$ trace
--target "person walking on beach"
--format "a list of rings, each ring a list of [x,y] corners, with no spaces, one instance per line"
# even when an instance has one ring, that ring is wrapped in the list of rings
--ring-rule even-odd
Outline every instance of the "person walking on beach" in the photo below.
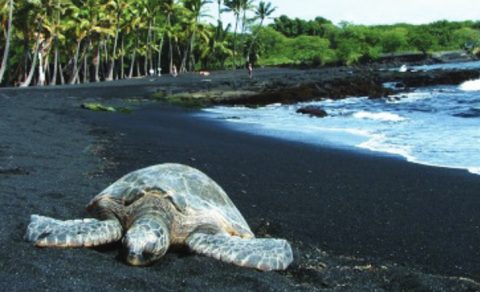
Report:
[[[248,62],[247,61],[246,67],[248,71],[249,78],[252,78],[253,74],[253,68],[252,63]]]

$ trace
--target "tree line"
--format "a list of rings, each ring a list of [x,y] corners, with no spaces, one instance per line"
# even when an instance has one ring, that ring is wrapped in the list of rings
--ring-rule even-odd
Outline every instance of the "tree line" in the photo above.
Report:
[[[0,84],[11,86],[72,84],[164,74],[176,71],[180,73],[202,69],[238,68],[249,62],[265,65],[296,64],[300,63],[315,64],[343,63],[350,64],[364,60],[375,60],[383,54],[404,51],[418,51],[426,53],[430,51],[465,48],[477,49],[480,36],[480,22],[451,22],[443,21],[421,26],[402,24],[387,26],[365,26],[343,23],[336,25],[322,17],[308,21],[281,16],[265,27],[265,22],[276,9],[270,2],[252,0],[0,0],[0,21],[2,32],[0,36]],[[234,22],[225,26],[222,20],[225,13],[234,14]],[[207,5],[213,2],[217,10],[207,15]]]
[[[197,68],[223,68],[228,65],[237,66],[249,57],[241,55],[249,49],[244,47],[246,34],[251,35],[249,28],[253,25],[262,25],[264,20],[275,10],[272,4],[264,1],[257,3],[253,0],[215,0],[218,8],[215,25],[205,21],[206,17],[214,18],[205,13],[206,5],[214,2],[210,0],[15,0],[0,0],[0,10],[1,26],[3,32],[0,36],[0,51],[3,56],[0,69],[0,84],[16,86],[70,84],[137,77],[165,73],[193,71]],[[225,11],[235,14],[234,29],[230,24],[225,26],[222,21],[222,15]]]
[[[295,64],[301,63],[314,64],[351,64],[378,60],[379,58],[401,52],[418,52],[426,55],[431,52],[455,50],[466,50],[480,56],[480,21],[449,22],[444,20],[422,25],[403,24],[370,26],[356,25],[346,22],[335,25],[330,21],[321,17],[308,21],[297,18],[293,19],[284,15],[274,19],[273,23],[263,29],[258,38],[258,51],[262,58],[258,61],[264,65]]]

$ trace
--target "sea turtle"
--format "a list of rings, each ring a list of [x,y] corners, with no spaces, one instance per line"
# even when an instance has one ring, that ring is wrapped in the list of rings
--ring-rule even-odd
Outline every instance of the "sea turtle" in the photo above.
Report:
[[[194,168],[182,164],[167,163],[152,166],[134,171],[122,177],[93,198],[87,206],[87,210],[96,218],[69,220],[64,221],[38,215],[31,215],[31,220],[27,228],[25,239],[40,247],[93,247],[122,240],[126,253],[126,261],[132,265],[147,265],[163,256],[170,246],[186,245],[195,252],[216,258],[222,261],[265,271],[286,269],[293,259],[291,247],[285,239],[257,239],[241,214],[221,187],[205,174]]]

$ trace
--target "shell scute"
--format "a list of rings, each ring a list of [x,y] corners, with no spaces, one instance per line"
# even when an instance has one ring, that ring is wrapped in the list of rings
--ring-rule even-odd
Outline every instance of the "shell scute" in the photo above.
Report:
[[[235,222],[239,226],[249,229],[248,225],[243,217],[223,189],[213,180],[201,171],[186,165],[171,163],[166,163],[152,166],[137,170],[125,175],[109,186],[94,198],[92,202],[103,196],[109,196],[127,205],[139,198],[146,192],[152,189],[156,190],[160,190],[165,193],[179,211],[187,213],[186,210],[192,210],[196,213],[201,212],[210,212],[214,211],[222,215],[226,220]]]

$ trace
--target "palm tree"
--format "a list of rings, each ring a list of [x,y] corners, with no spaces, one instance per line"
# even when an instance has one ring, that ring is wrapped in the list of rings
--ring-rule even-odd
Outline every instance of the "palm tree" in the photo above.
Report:
[[[39,52],[43,49],[43,45],[45,40],[45,36],[42,29],[45,17],[45,11],[41,2],[27,2],[21,3],[21,5],[17,12],[19,16],[16,19],[22,35],[24,39],[24,66],[25,64],[24,73],[24,80],[20,85],[21,87],[25,87],[29,86],[33,79],[38,59]],[[30,45],[32,40],[34,40],[33,51]],[[29,69],[28,66],[29,60],[31,60]]]
[[[231,26],[229,23],[224,29],[222,22],[219,22],[218,26],[216,27],[214,32],[214,36],[209,38],[208,46],[204,46],[201,50],[201,57],[203,61],[203,67],[210,68],[212,60],[219,61],[220,68],[224,68],[224,64],[226,59],[233,56],[233,53],[229,45],[227,37]]]
[[[222,6],[223,0],[217,0],[217,8],[218,6],[217,15],[217,21],[219,24],[222,20],[221,18],[222,10]]]
[[[74,57],[68,62],[74,65],[70,75],[70,83],[73,84],[79,81],[79,75],[81,67],[85,67],[87,55],[91,50],[92,44],[92,40],[97,39],[115,37],[115,25],[114,14],[113,16],[108,12],[112,4],[109,2],[99,5],[98,0],[87,0],[82,2],[82,6],[76,8],[72,15],[73,25],[70,38],[76,41],[70,43],[70,54]],[[104,51],[108,52],[104,41],[105,46]]]
[[[75,25],[70,20],[71,15],[68,15],[77,8],[70,0],[50,0],[43,4],[43,7],[47,9],[45,13],[45,19],[43,25],[44,28],[49,51],[53,45],[54,52],[53,71],[50,80],[50,85],[55,85],[57,79],[60,55],[59,48],[60,44],[66,40],[65,33]],[[44,68],[49,69],[48,52],[45,57],[46,59]]]
[[[110,64],[108,74],[105,80],[113,80],[113,76],[116,58],[117,56],[117,50],[118,42],[121,26],[122,17],[124,12],[128,12],[127,8],[128,8],[129,4],[127,1],[119,0],[111,0],[109,3],[112,8],[114,12],[114,16],[112,19],[112,24],[114,31],[114,37],[112,53],[110,55]]]
[[[177,9],[175,0],[163,0],[162,3],[162,9],[164,12],[166,16],[166,34],[167,34],[169,49],[168,47],[169,63],[169,72],[171,75],[173,68],[173,46],[172,42],[174,30],[172,24],[172,18],[175,13]]]
[[[249,62],[253,46],[263,25],[264,20],[270,16],[276,9],[276,7],[272,7],[272,3],[270,2],[260,1],[259,5],[256,7],[255,12],[255,19],[260,19],[260,23],[249,46],[248,51],[246,57],[246,61]]]
[[[157,34],[156,33],[157,29],[156,25],[157,25],[158,16],[161,11],[161,5],[159,5],[158,0],[144,0],[144,11],[143,16],[147,24],[148,29],[147,33],[146,42],[145,70],[147,72],[151,72],[155,73],[153,57],[153,51],[157,51],[156,38]]]
[[[236,68],[236,64],[237,46],[237,42],[236,44],[237,39],[237,35],[238,23],[240,19],[240,15],[242,10],[242,2],[245,0],[225,0],[223,4],[227,7],[226,11],[230,12],[234,12],[233,13],[235,17],[235,24],[233,40],[233,64],[235,70]]]
[[[246,31],[248,19],[247,18],[247,12],[253,9],[253,1],[255,0],[241,0],[242,21],[242,24],[241,35],[244,36]]]
[[[191,19],[190,28],[191,32],[186,53],[189,57],[190,71],[194,70],[195,64],[193,49],[194,51],[195,40],[196,34],[200,32],[199,29],[199,21],[200,17],[205,17],[209,15],[203,13],[202,11],[207,4],[211,3],[211,0],[184,0],[184,6],[190,13]],[[203,37],[207,37],[207,35],[203,33]]]
[[[124,33],[128,35],[127,42],[127,47],[129,48],[130,56],[130,61],[129,72],[127,76],[128,78],[132,78],[134,74],[134,69],[136,64],[137,58],[137,54],[140,50],[140,44],[139,31],[141,31],[145,28],[146,24],[145,20],[142,16],[143,9],[143,5],[138,1],[132,1],[132,5],[129,6],[128,20],[125,25],[124,29]]]
[[[2,82],[4,74],[6,69],[8,58],[10,43],[11,34],[12,28],[13,8],[13,0],[9,0],[8,3],[8,20],[6,38],[6,43],[5,45],[3,57],[0,68],[0,83]]]

